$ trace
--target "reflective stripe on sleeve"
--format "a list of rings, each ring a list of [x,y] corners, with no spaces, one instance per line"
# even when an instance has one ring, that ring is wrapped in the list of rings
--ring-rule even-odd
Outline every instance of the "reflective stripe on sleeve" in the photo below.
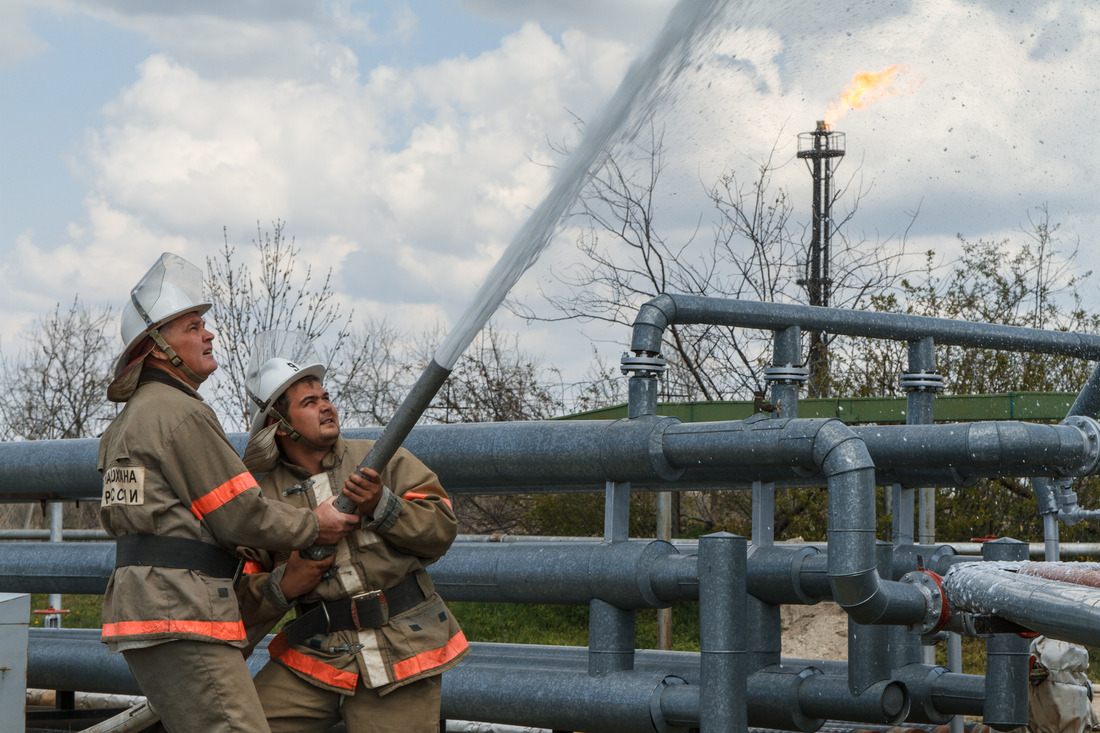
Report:
[[[170,633],[175,634],[194,634],[224,641],[240,641],[246,638],[244,626],[241,621],[229,622],[166,619],[161,620],[126,621],[104,624],[102,628],[103,639],[124,636]]]
[[[424,652],[405,660],[393,664],[393,670],[396,682],[424,671],[432,670],[454,659],[469,646],[463,632],[459,631],[446,645],[440,648]]]
[[[408,492],[401,497],[407,500],[426,499],[432,496],[438,496],[436,495],[432,495],[417,493]],[[449,505],[447,506],[452,506],[452,501],[448,498],[443,498],[441,499]]]
[[[243,563],[242,572],[244,574],[256,574],[266,572],[266,570],[263,564],[254,560],[248,560]]]
[[[246,471],[227,481],[207,494],[193,501],[189,509],[200,521],[207,514],[223,505],[248,489],[258,485],[251,473]]]
[[[346,672],[299,652],[291,647],[277,656],[272,657],[290,668],[300,672],[312,678],[338,688],[349,690],[354,690],[358,682],[359,674],[352,672]]]

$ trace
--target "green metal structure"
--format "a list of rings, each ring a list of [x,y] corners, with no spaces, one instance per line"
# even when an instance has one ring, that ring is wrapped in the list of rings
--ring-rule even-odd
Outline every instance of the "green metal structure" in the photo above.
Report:
[[[1058,421],[1065,418],[1077,395],[1069,392],[1011,392],[1000,394],[970,395],[942,395],[936,398],[934,413],[935,422],[959,422],[1001,420],[1039,421]],[[848,424],[902,424],[906,422],[907,397],[868,397],[864,398],[839,398],[799,399],[798,416],[806,418],[838,418]],[[684,423],[738,420],[744,419],[766,407],[750,401],[658,403],[657,414],[676,417]],[[627,406],[623,404],[570,415],[567,419],[618,419],[627,417]]]

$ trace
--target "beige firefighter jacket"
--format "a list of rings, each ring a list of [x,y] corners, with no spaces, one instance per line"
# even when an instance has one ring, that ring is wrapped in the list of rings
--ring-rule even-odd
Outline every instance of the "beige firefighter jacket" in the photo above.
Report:
[[[288,649],[278,634],[269,647],[273,660],[286,666],[301,678],[317,686],[344,694],[353,694],[358,682],[383,694],[415,680],[440,673],[458,663],[470,650],[458,623],[438,595],[425,568],[445,553],[457,535],[457,524],[450,502],[436,475],[407,450],[400,448],[380,475],[385,488],[373,518],[364,517],[360,527],[337,544],[336,572],[296,602],[309,603],[346,599],[363,592],[390,588],[411,574],[416,577],[426,600],[375,629],[341,631],[313,638]],[[312,481],[305,470],[282,460],[259,481],[265,497],[300,507],[313,507],[338,491],[372,446],[374,441],[340,439],[322,461],[327,481]],[[271,577],[252,576],[240,588],[250,639],[262,637],[290,606],[270,612],[285,602]],[[276,554],[272,564],[282,567],[290,553]]]
[[[100,517],[102,525],[112,537],[135,534],[183,537],[233,549],[240,545],[260,546],[276,550],[310,547],[320,527],[314,513],[267,501],[223,431],[213,411],[194,390],[164,372],[146,367],[136,392],[104,433],[99,443],[98,468],[103,477]],[[246,636],[231,578],[216,578],[182,568],[126,566],[114,569],[104,597],[102,639],[114,651],[178,639],[217,642],[244,648]]]

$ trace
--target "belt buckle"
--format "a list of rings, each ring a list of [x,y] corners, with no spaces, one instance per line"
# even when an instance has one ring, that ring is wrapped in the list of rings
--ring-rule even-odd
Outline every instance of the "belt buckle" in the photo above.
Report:
[[[388,603],[385,596],[381,590],[374,590],[358,594],[350,598],[350,608],[352,621],[356,630],[360,631],[385,625],[389,619],[389,614]],[[377,626],[369,626],[365,627],[360,623],[358,608],[358,602],[366,599],[376,600],[380,611],[381,621]]]

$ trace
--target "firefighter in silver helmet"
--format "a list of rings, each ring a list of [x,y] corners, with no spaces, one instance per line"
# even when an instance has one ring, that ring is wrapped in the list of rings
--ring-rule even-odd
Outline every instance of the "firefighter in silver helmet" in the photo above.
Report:
[[[316,587],[293,598],[285,595],[293,570],[283,565],[287,553],[274,554],[266,563],[276,569],[262,587],[265,607],[276,610],[268,618],[256,618],[261,634],[293,606],[298,616],[269,643],[270,662],[256,675],[256,686],[273,733],[323,732],[342,720],[350,733],[438,731],[441,696],[440,673],[458,663],[469,651],[464,634],[436,591],[425,568],[445,553],[456,536],[457,524],[451,505],[436,475],[408,451],[400,448],[381,473],[358,466],[373,444],[370,440],[348,440],[341,437],[338,413],[322,383],[325,372],[306,334],[270,331],[258,334],[246,378],[253,428],[244,460],[252,471],[265,473],[259,484],[267,498],[303,508],[314,506],[341,490],[356,503],[361,521],[358,529],[337,544],[334,567]]]
[[[121,652],[145,695],[169,731],[269,731],[241,651],[247,640],[233,588],[241,561],[232,550],[242,544],[287,551],[341,538],[356,524],[328,503],[313,512],[267,501],[225,435],[215,415],[195,390],[217,367],[212,346],[214,338],[202,319],[211,304],[202,298],[201,270],[177,255],[165,252],[134,288],[122,314],[123,349],[107,394],[110,400],[126,404],[99,440],[98,466],[103,478],[100,516],[102,525],[116,540],[116,564],[104,596],[102,640],[112,653]]]

